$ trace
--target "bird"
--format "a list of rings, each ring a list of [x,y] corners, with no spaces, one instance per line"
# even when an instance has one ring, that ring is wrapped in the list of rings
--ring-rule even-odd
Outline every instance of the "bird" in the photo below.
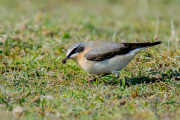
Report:
[[[146,48],[157,45],[162,43],[162,41],[152,42],[132,43],[128,43],[124,42],[124,43],[108,41],[104,40],[91,40],[93,41],[79,42],[74,44],[69,47],[66,53],[65,57],[62,61],[62,63],[66,64],[66,60],[71,59],[78,63],[82,69],[91,74],[101,75],[102,74],[100,77],[110,74],[115,74],[115,76],[112,80],[108,81],[105,85],[108,85],[119,77],[119,73],[118,72],[128,65],[128,64],[140,51]],[[97,78],[95,78],[89,81],[93,81]]]

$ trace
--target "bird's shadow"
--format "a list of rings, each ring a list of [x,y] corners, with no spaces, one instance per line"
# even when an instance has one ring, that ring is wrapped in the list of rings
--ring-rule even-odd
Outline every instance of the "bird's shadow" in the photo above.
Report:
[[[130,77],[125,77],[117,79],[108,85],[124,85],[128,86],[140,84],[146,84],[158,82],[164,81],[168,80],[166,79],[171,80],[173,77],[176,80],[180,80],[180,73],[175,70],[175,71],[170,70],[170,73],[162,73],[152,72],[151,75],[144,76],[146,75],[137,76],[129,78]],[[105,76],[101,78],[98,79],[98,84],[99,83],[106,83],[114,77],[112,75],[108,75],[106,76]],[[96,83],[97,83],[97,82],[93,82]]]
[[[111,85],[118,85],[119,84],[123,86],[124,85],[128,86],[140,84],[146,83],[145,84],[153,83],[159,80],[157,79],[150,79],[149,76],[142,76],[140,77],[135,77],[131,78],[125,77],[122,79],[123,78],[118,79],[110,84]],[[124,80],[126,81],[123,81]]]

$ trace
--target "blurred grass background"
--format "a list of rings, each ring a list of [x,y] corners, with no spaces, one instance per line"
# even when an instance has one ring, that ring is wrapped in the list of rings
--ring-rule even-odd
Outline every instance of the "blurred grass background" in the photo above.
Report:
[[[164,44],[168,45],[168,40],[171,44],[171,46],[176,46],[179,41],[178,34],[180,32],[178,28],[179,24],[179,0],[173,0],[172,1],[166,0],[153,0],[149,1],[145,0],[123,1],[123,0],[118,1],[114,0],[112,1],[108,0],[102,1],[103,0],[93,1],[83,1],[79,0],[71,1],[70,0],[66,1],[53,0],[52,2],[45,0],[36,1],[34,0],[29,1],[27,0],[17,0],[7,1],[1,0],[1,16],[0,20],[3,26],[9,28],[7,32],[13,33],[18,31],[14,31],[14,28],[18,29],[17,24],[28,24],[29,27],[32,27],[36,25],[36,29],[44,27],[50,31],[62,36],[67,37],[69,33],[69,37],[78,36],[83,39],[89,35],[91,35],[92,39],[103,39],[112,40],[113,33],[116,33],[116,38],[123,39],[122,41],[131,41],[134,39],[141,41],[150,40],[151,37],[159,38],[164,41]],[[2,28],[1,33],[5,32]],[[175,26],[173,29],[171,26]],[[173,31],[174,28],[174,34]]]
[[[89,0],[35,0],[1,0],[0,3],[0,85],[0,108],[8,114],[12,114],[17,119],[55,119],[59,118],[64,119],[142,119],[176,119],[180,118],[179,75],[180,77],[180,24],[179,20],[180,0]],[[64,56],[67,49],[73,43],[86,40],[98,40],[96,39],[123,42],[136,42],[155,41],[159,40],[163,41],[162,45],[143,51],[124,69],[120,72],[122,76],[111,85],[103,88],[103,84],[112,78],[112,76],[104,77],[102,81],[91,84],[86,83],[89,79],[89,74],[84,71],[73,61],[68,61],[66,65],[62,65],[61,61]]]

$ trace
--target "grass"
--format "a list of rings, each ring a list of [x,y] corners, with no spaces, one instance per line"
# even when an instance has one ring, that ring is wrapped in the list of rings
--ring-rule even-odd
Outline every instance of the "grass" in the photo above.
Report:
[[[180,0],[150,0],[137,0],[121,1],[113,0],[85,1],[75,0],[63,1],[55,0],[51,1],[45,0],[8,0],[0,0],[0,61],[0,105],[1,113],[7,119],[74,119],[180,119],[180,53],[180,40],[179,36],[180,30],[179,15],[180,7]],[[103,87],[104,83],[111,79],[113,75],[101,78],[103,80],[88,84],[86,81],[90,80],[90,75],[83,70],[73,61],[69,60],[65,65],[60,62],[65,57],[66,51],[70,45],[78,41],[91,40],[97,39],[122,42],[140,42],[160,40],[164,42],[159,46],[153,47],[143,51],[136,56],[127,67],[120,71],[121,77],[107,87]]]

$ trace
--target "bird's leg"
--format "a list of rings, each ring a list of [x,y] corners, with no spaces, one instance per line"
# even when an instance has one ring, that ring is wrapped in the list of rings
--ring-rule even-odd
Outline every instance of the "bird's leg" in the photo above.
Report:
[[[117,76],[115,77],[111,80],[105,84],[106,86],[112,82],[119,77],[119,73],[116,71],[111,72],[113,73]]]
[[[96,77],[88,81],[88,83],[90,83],[96,81],[97,79],[107,75],[109,74],[103,74],[103,75]]]

